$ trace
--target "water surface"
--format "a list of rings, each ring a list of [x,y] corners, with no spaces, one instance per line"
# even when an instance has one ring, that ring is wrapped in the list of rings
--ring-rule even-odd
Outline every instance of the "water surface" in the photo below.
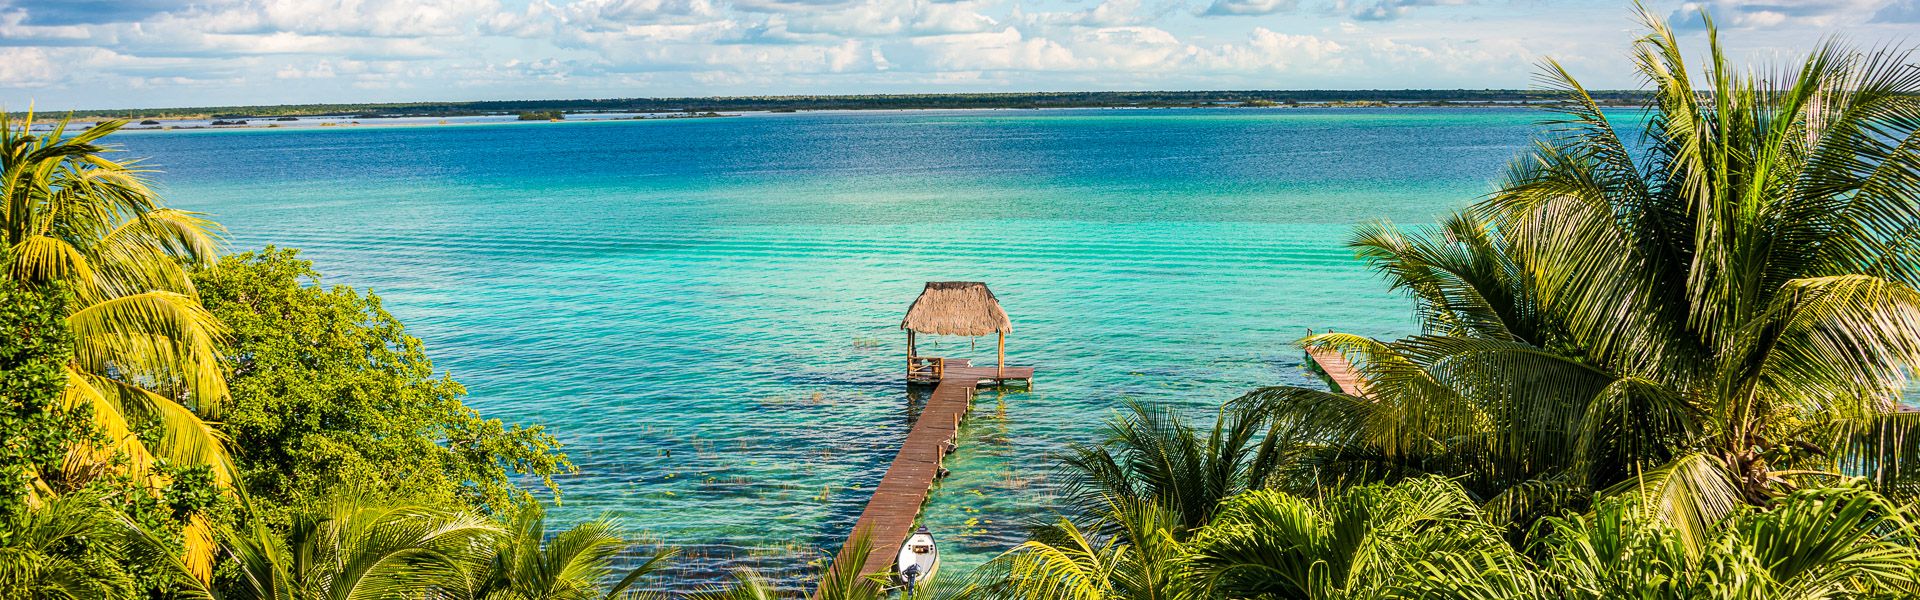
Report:
[[[747,565],[790,577],[840,542],[911,424],[899,318],[926,280],[986,280],[1012,315],[1011,358],[1040,368],[1032,392],[983,393],[925,517],[956,564],[969,566],[1008,548],[1053,507],[1047,453],[1087,439],[1128,400],[1182,407],[1200,414],[1257,385],[1310,384],[1292,342],[1312,327],[1388,337],[1412,331],[1411,304],[1389,292],[1342,246],[1353,224],[1378,217],[1419,224],[1481,195],[1529,139],[1537,113],[1507,109],[1198,109],[811,113],[682,120],[129,133],[116,136],[132,154],[150,156],[172,205],[211,213],[230,229],[236,250],[274,244],[301,248],[333,282],[373,289],[426,345],[430,357],[470,389],[469,403],[491,417],[543,424],[563,442],[579,473],[561,478],[564,520],[609,513],[691,554],[684,567],[695,577]],[[926,352],[991,361],[993,339],[946,338],[922,344]]]

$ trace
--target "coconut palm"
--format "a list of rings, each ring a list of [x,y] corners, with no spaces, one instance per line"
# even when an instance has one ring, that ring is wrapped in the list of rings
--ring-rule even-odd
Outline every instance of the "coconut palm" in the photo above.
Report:
[[[1178,512],[1149,501],[1115,498],[1094,526],[1083,528],[1070,519],[1063,518],[1018,547],[989,562],[961,597],[1008,598],[1023,600],[1177,600],[1200,597],[1182,570],[1187,552],[1181,540],[1188,535]]]
[[[663,549],[607,587],[604,583],[618,573],[613,563],[628,546],[613,520],[589,521],[547,538],[543,511],[534,506],[519,511],[504,524],[474,513],[404,503],[380,504],[343,496],[299,515],[283,534],[260,522],[225,529],[220,537],[223,557],[237,567],[235,576],[212,582],[190,577],[190,565],[177,556],[156,556],[152,560],[176,575],[186,596],[222,600],[350,600],[382,598],[419,598],[513,600],[611,599],[625,596],[630,586],[661,568],[674,553]],[[142,548],[161,555],[167,544],[151,533],[139,532]]]
[[[1103,442],[1096,444],[1073,443],[1058,464],[1065,480],[1069,509],[1087,517],[1110,517],[1115,501],[1137,506],[1150,503],[1175,513],[1182,530],[1196,528],[1209,522],[1221,501],[1235,494],[1264,486],[1278,459],[1280,437],[1265,435],[1268,421],[1260,411],[1246,405],[1223,406],[1210,430],[1202,431],[1190,425],[1168,408],[1129,402],[1127,411],[1106,423]]]
[[[1262,597],[1316,599],[1388,597],[1392,584],[1410,574],[1404,567],[1419,560],[1436,560],[1444,556],[1498,556],[1511,553],[1495,527],[1483,521],[1477,503],[1455,484],[1442,478],[1410,479],[1393,486],[1375,485],[1355,487],[1318,501],[1267,490],[1249,492],[1227,502],[1218,518],[1192,537],[1188,570],[1193,584],[1234,599]]]
[[[616,575],[615,563],[631,545],[615,520],[602,518],[581,523],[548,538],[544,508],[537,504],[528,504],[512,514],[501,533],[493,537],[492,547],[486,556],[449,596],[477,600],[584,600],[619,597],[643,577],[653,573],[675,554],[671,549],[659,550],[603,590],[603,583]]]
[[[182,596],[226,600],[354,600],[364,598],[423,597],[458,583],[462,575],[487,558],[486,550],[502,529],[483,516],[407,504],[379,505],[341,498],[315,510],[298,515],[284,536],[257,522],[222,531],[222,551],[237,570],[231,583],[209,583],[194,577],[178,577]],[[170,555],[160,565],[181,576],[193,572],[188,563]],[[148,547],[162,547],[166,544],[150,533],[141,534]]]
[[[1651,506],[1625,498],[1603,501],[1593,514],[1547,519],[1538,545],[1539,565],[1513,554],[1453,555],[1422,561],[1394,592],[1399,596],[1424,598],[1537,599],[1672,598],[1741,600],[1912,597],[1920,565],[1920,551],[1916,551],[1911,508],[1897,505],[1862,485],[1796,491],[1780,499],[1770,511],[1744,507],[1713,529],[1711,542],[1703,551],[1693,552]]]
[[[783,600],[785,597],[775,585],[756,571],[748,569],[735,572],[727,585],[713,587],[696,592],[689,597],[693,600]]]
[[[837,555],[826,559],[812,579],[815,587],[803,596],[815,600],[881,600],[890,596],[881,577],[860,574],[865,558],[869,556],[873,548],[870,536],[863,532],[855,535]],[[750,569],[743,569],[735,572],[727,585],[709,587],[691,595],[692,600],[776,600],[800,595],[784,592],[759,573]],[[902,599],[949,597],[953,592],[932,592],[927,585],[902,594]],[[962,588],[946,588],[957,591]]]
[[[105,448],[78,448],[70,454],[64,479],[84,479],[105,465],[118,464],[157,487],[166,483],[149,468],[158,459],[181,465],[211,465],[218,483],[230,482],[230,469],[220,437],[203,417],[215,414],[228,395],[216,349],[222,334],[218,322],[196,301],[186,268],[212,259],[217,252],[216,225],[194,214],[162,206],[143,180],[144,171],[134,163],[112,161],[99,141],[122,126],[122,121],[103,122],[69,137],[65,120],[46,134],[33,134],[30,114],[25,120],[0,123],[0,270],[0,277],[31,286],[61,282],[75,297],[64,318],[74,334],[74,354],[67,369],[66,405],[87,407],[106,443]],[[206,521],[195,515],[185,535],[201,576],[208,573],[211,543]],[[144,442],[135,430],[156,427],[158,443]],[[39,492],[53,492],[49,474],[42,474]]]
[[[120,559],[129,543],[121,518],[104,508],[96,495],[82,493],[49,498],[33,507],[19,506],[5,517],[7,522],[0,529],[6,535],[0,535],[0,598],[79,600],[133,598],[133,579]]]
[[[1421,473],[1455,474],[1505,516],[1524,516],[1608,490],[1659,499],[1676,532],[1697,550],[1714,524],[1738,508],[1846,475],[1868,475],[1882,490],[1912,489],[1920,416],[1895,412],[1907,375],[1920,364],[1920,75],[1905,51],[1860,52],[1826,43],[1793,68],[1774,74],[1743,73],[1728,64],[1709,18],[1705,77],[1694,79],[1676,36],[1661,17],[1642,11],[1649,33],[1635,44],[1635,65],[1653,87],[1643,139],[1630,140],[1569,73],[1548,60],[1542,78],[1566,99],[1548,137],[1514,165],[1497,193],[1434,229],[1407,233],[1386,225],[1363,228],[1355,243],[1362,255],[1416,299],[1424,334],[1386,343],[1338,333],[1311,337],[1306,345],[1341,351],[1361,369],[1368,398],[1291,387],[1260,390],[1245,401],[1268,408],[1297,444],[1294,474],[1319,481],[1335,474],[1400,477]]]

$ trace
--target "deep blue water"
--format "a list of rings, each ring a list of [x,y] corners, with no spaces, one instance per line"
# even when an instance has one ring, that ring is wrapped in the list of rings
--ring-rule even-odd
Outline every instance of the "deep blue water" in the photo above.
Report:
[[[926,280],[988,281],[1016,324],[1007,348],[1014,362],[1040,367],[1032,392],[983,393],[925,518],[961,567],[1006,550],[1053,507],[1047,453],[1089,439],[1126,399],[1190,408],[1197,415],[1257,385],[1310,383],[1293,342],[1313,327],[1389,337],[1412,332],[1411,304],[1387,291],[1343,246],[1353,223],[1378,218],[1418,224],[1480,196],[1528,141],[1540,114],[1516,109],[1195,109],[840,113],[808,113],[691,120],[123,133],[115,136],[133,155],[148,156],[170,204],[211,214],[228,228],[236,251],[271,244],[298,247],[334,282],[374,289],[489,417],[542,424],[562,440],[579,473],[563,477],[562,519],[608,514],[688,552],[690,574],[749,565],[790,575],[840,542],[910,425],[899,318]],[[928,352],[991,359],[990,340],[944,339]]]

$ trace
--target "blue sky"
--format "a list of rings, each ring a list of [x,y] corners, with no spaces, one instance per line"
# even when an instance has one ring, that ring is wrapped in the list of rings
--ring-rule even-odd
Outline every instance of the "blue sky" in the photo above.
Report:
[[[0,0],[0,104],[11,110],[138,107],[321,102],[843,93],[1183,89],[1508,88],[1529,86],[1536,60],[1558,58],[1593,88],[1635,87],[1624,59],[1635,30],[1629,1],[1559,0]],[[1704,3],[1650,2],[1649,7],[1703,39],[1689,18],[1703,4],[1712,10],[1736,56],[1753,63],[1779,63],[1837,32],[1860,44],[1907,43],[1920,29],[1920,0],[1711,0]]]

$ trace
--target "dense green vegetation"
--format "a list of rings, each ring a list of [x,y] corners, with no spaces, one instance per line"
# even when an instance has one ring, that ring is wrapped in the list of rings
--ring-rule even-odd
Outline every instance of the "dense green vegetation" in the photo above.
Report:
[[[1904,598],[1920,596],[1920,415],[1897,404],[1920,360],[1920,74],[1907,52],[1860,53],[1833,43],[1776,79],[1733,73],[1716,45],[1697,81],[1665,21],[1649,13],[1634,55],[1653,110],[1640,138],[1615,130],[1598,99],[1555,63],[1545,65],[1557,116],[1493,194],[1426,230],[1364,225],[1352,245],[1413,302],[1424,331],[1396,341],[1324,333],[1301,344],[1341,353],[1357,366],[1364,389],[1263,387],[1226,404],[1208,425],[1141,403],[1112,418],[1101,441],[1067,447],[1059,459],[1066,513],[968,579],[950,577],[924,596],[1039,600],[1307,598],[1641,599]],[[577,599],[633,597],[674,553],[635,545],[611,519],[550,532],[540,500],[571,465],[544,430],[480,417],[373,294],[322,285],[315,267],[284,248],[217,256],[218,225],[160,203],[132,163],[115,161],[99,142],[124,122],[34,136],[12,118],[0,127],[0,477],[0,598],[318,598]],[[872,600],[886,595],[846,564],[827,563],[808,596],[825,600]],[[791,596],[751,572],[696,595],[711,600],[755,600]],[[624,571],[620,556],[646,557]]]
[[[1543,141],[1515,164],[1499,191],[1430,229],[1408,232],[1383,223],[1361,227],[1352,245],[1414,302],[1424,333],[1390,342],[1343,334],[1309,336],[1303,345],[1343,353],[1360,372],[1361,390],[1279,387],[1256,390],[1227,405],[1210,430],[1140,406],[1112,423],[1105,443],[1077,448],[1065,459],[1071,512],[972,584],[984,596],[1045,599],[1144,598],[1890,598],[1920,595],[1915,500],[1920,414],[1899,409],[1900,395],[1920,361],[1920,129],[1920,71],[1905,52],[1862,53],[1828,44],[1779,79],[1737,74],[1714,45],[1705,79],[1695,81],[1665,20],[1649,14],[1633,56],[1655,89],[1644,139],[1627,138],[1572,76],[1549,61],[1545,78],[1563,99]]]
[[[214,257],[218,227],[189,213],[163,207],[131,165],[113,161],[97,140],[119,128],[118,121],[73,134],[30,135],[21,120],[0,126],[0,168],[7,242],[0,266],[0,392],[0,470],[9,480],[0,503],[0,598],[386,598],[390,597],[595,598],[625,589],[661,562],[616,574],[616,555],[633,550],[616,523],[594,520],[551,535],[535,496],[515,485],[515,477],[546,478],[571,467],[543,431],[482,418],[459,401],[465,390],[433,369],[416,340],[370,295],[319,285],[317,272],[287,249]]]
[[[236,484],[274,524],[285,524],[287,507],[303,507],[344,488],[363,500],[413,501],[436,506],[463,506],[503,513],[534,499],[510,480],[512,474],[542,478],[552,490],[551,475],[570,469],[555,440],[540,429],[484,419],[460,401],[466,390],[445,375],[436,373],[421,346],[381,305],[378,297],[341,286],[324,288],[310,263],[298,259],[295,250],[269,249],[230,255],[192,275],[202,303],[228,330],[227,379],[236,401],[224,414],[220,428],[234,446],[248,449],[236,461]]]
[[[542,100],[194,107],[165,109],[139,108],[72,111],[73,118],[141,119],[146,118],[262,118],[286,116],[347,115],[362,118],[413,116],[440,117],[491,114],[546,114],[570,112],[632,112],[651,113],[741,111],[859,110],[1223,106],[1276,106],[1306,104],[1379,105],[1389,103],[1438,106],[1531,103],[1546,103],[1558,100],[1551,92],[1531,90],[1249,90],[1237,91],[1040,92],[1026,93],[826,95]],[[1638,91],[1596,91],[1591,95],[1602,103],[1621,106],[1638,105],[1647,97]]]

